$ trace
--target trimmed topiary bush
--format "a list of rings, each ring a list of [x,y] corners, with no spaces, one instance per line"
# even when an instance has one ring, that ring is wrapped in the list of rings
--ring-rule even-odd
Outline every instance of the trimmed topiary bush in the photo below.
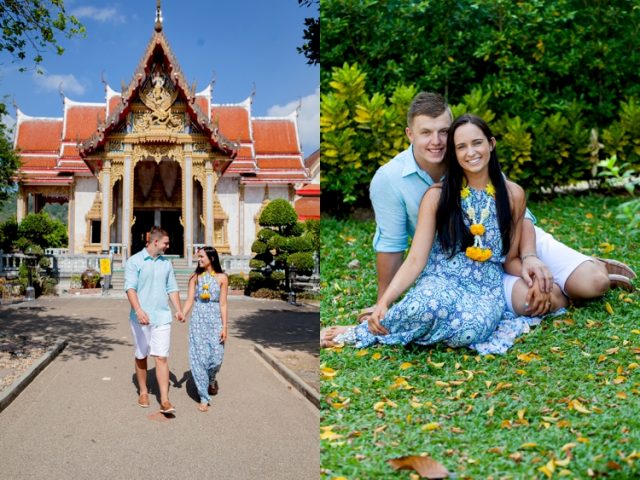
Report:
[[[294,253],[288,256],[287,260],[288,266],[295,266],[296,270],[299,274],[311,274],[313,270],[314,264],[314,260],[312,254],[308,252],[297,252],[299,253]]]

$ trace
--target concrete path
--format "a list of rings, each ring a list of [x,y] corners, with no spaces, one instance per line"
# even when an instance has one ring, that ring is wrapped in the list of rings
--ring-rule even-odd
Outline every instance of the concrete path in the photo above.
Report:
[[[254,342],[270,348],[290,348],[318,338],[319,312],[314,307],[291,307],[284,303],[231,297],[229,335],[223,366],[219,376],[220,392],[213,400],[209,413],[197,412],[197,395],[189,373],[187,341],[188,325],[174,322],[170,359],[171,379],[170,398],[177,410],[175,418],[168,418],[158,412],[159,397],[151,395],[151,408],[143,409],[138,406],[133,370],[133,348],[127,319],[128,303],[125,299],[71,298],[40,299],[35,302],[3,308],[0,314],[0,328],[7,332],[49,336],[58,339],[66,338],[70,344],[0,416],[0,479],[50,479],[54,478],[101,479],[148,478],[159,479],[192,478],[245,479],[319,479],[319,412],[253,352]],[[149,385],[155,394],[155,371],[150,363]]]

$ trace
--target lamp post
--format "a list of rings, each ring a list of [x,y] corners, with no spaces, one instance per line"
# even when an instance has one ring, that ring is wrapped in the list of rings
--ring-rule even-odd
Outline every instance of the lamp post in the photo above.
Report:
[[[291,305],[298,306],[296,299],[296,293],[294,288],[294,284],[296,276],[296,268],[293,264],[289,268],[289,288],[290,290],[288,296],[288,303]]]

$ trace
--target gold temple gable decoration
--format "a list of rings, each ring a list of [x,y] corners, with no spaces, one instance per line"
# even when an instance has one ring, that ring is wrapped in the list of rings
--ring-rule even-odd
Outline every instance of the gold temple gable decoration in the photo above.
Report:
[[[163,158],[169,158],[179,162],[179,163],[183,163],[184,159],[184,153],[183,148],[180,144],[158,145],[145,145],[135,144],[133,147],[132,157],[134,166],[139,161],[151,158],[158,164],[162,161]]]
[[[155,73],[149,78],[148,78],[140,92],[140,99],[150,111],[135,119],[134,126],[135,130],[164,129],[171,131],[180,131],[184,130],[184,117],[180,115],[176,115],[172,113],[171,108],[178,96],[178,89],[174,86],[169,77],[164,74],[161,70],[156,69]]]
[[[217,192],[214,192],[214,226],[213,239],[214,247],[221,253],[229,253],[231,252],[228,240],[228,216],[221,204],[218,197]]]

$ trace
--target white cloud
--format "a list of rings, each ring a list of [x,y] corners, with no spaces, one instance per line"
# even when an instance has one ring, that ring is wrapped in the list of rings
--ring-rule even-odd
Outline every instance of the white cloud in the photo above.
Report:
[[[300,139],[305,155],[309,155],[319,147],[320,139],[320,90],[318,86],[313,93],[304,97],[300,100],[294,100],[284,105],[275,105],[269,108],[267,112],[267,116],[286,116],[290,114],[301,104],[299,115],[297,119]]]
[[[66,94],[72,94],[83,95],[87,89],[81,82],[77,80],[73,74],[62,75],[56,74],[49,74],[45,72],[42,74],[34,74],[33,78],[35,83],[44,90],[53,91],[58,91],[61,87],[63,92]]]
[[[118,12],[116,8],[112,7],[106,8],[99,8],[88,6],[78,7],[71,11],[71,14],[80,19],[88,19],[102,22],[125,23],[125,16]]]

